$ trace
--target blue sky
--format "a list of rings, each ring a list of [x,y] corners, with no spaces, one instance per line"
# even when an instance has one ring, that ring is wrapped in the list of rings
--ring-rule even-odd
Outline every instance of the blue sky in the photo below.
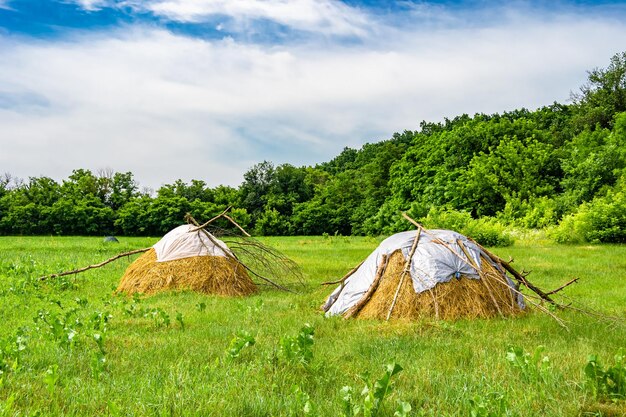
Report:
[[[63,180],[74,168],[132,170],[140,184],[154,188],[177,179],[201,179],[212,185],[239,185],[246,170],[262,160],[299,165],[328,161],[345,147],[389,138],[394,132],[417,128],[422,120],[437,121],[463,113],[493,113],[524,107],[532,109],[557,101],[564,102],[585,81],[587,69],[606,66],[611,56],[626,49],[626,2],[588,1],[531,2],[453,1],[217,0],[0,0],[0,172],[24,178],[43,175]]]

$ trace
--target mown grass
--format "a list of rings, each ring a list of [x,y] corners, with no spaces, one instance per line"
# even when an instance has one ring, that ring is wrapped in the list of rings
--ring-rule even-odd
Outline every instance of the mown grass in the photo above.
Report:
[[[322,317],[318,308],[332,288],[318,286],[321,282],[338,278],[364,258],[380,241],[374,238],[320,237],[263,238],[267,243],[291,256],[303,269],[305,284],[297,295],[267,289],[249,298],[225,298],[186,292],[164,293],[148,298],[134,299],[112,294],[129,261],[123,260],[82,274],[38,283],[37,276],[98,262],[121,252],[152,245],[157,239],[122,238],[120,244],[105,244],[98,238],[66,237],[1,237],[0,246],[0,351],[4,356],[4,370],[0,377],[0,415],[175,415],[258,416],[341,415],[341,388],[350,384],[358,395],[363,385],[359,375],[368,372],[375,378],[383,373],[383,364],[398,362],[405,369],[395,378],[395,391],[386,401],[381,415],[392,416],[398,399],[412,404],[412,415],[452,416],[460,415],[527,416],[626,415],[625,402],[605,403],[595,399],[585,384],[583,369],[588,354],[595,354],[608,363],[620,347],[626,347],[626,329],[621,322],[613,325],[573,312],[556,312],[570,327],[566,330],[548,316],[534,311],[514,319],[400,322],[385,322]],[[600,311],[626,320],[626,246],[563,246],[527,241],[495,250],[502,258],[514,257],[517,268],[532,271],[530,279],[542,288],[551,289],[576,276],[581,280],[564,291],[569,297]],[[281,339],[296,335],[306,322],[315,328],[312,360],[307,365],[289,359],[281,352]],[[522,372],[505,358],[511,345],[532,353],[541,345],[550,361],[537,372]],[[234,359],[226,353],[232,339],[242,330],[251,334],[257,343],[242,350]],[[314,411],[308,411],[299,392],[307,394]],[[102,353],[93,336],[97,334],[104,340]],[[44,320],[58,325],[57,336]]]

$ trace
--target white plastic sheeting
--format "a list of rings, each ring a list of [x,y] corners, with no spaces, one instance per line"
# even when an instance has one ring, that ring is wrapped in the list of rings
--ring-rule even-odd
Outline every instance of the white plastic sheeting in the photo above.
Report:
[[[227,252],[232,255],[225,243],[211,235],[212,242],[204,231],[200,231],[190,232],[197,227],[187,224],[177,227],[169,232],[153,246],[157,256],[157,262],[163,262],[198,256],[220,256],[224,257],[228,256]]]
[[[410,273],[416,294],[431,289],[438,283],[445,283],[462,275],[469,278],[478,279],[480,274],[470,264],[481,266],[481,249],[461,234],[448,230],[429,230],[426,234],[423,230],[411,262]],[[383,241],[378,247],[350,277],[330,295],[324,306],[327,315],[338,315],[342,314],[361,299],[373,283],[377,269],[383,255],[389,256],[399,249],[407,260],[416,235],[418,231],[408,231],[393,235]],[[457,239],[461,242],[472,259],[469,263],[464,252],[458,244]],[[513,287],[513,283],[509,280],[509,285]]]

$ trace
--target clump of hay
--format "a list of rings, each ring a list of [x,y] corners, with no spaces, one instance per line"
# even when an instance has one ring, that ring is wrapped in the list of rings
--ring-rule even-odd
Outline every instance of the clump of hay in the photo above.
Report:
[[[191,290],[209,294],[229,296],[244,296],[256,292],[257,288],[244,266],[235,259],[221,256],[196,256],[164,262],[157,262],[157,257],[155,249],[151,248],[130,265],[123,276],[116,291],[129,294],[136,293],[152,294],[160,291],[171,290]]]
[[[481,258],[480,279],[473,279],[462,276],[445,283],[439,283],[434,287],[419,294],[415,292],[411,277],[407,274],[404,279],[390,318],[416,319],[420,317],[438,317],[442,319],[475,318],[485,318],[500,315],[514,315],[522,311],[516,300],[516,296],[508,284],[504,275],[491,265],[486,259]],[[362,318],[386,319],[394,298],[406,260],[399,249],[390,256],[384,272],[376,289],[369,300],[355,316]]]

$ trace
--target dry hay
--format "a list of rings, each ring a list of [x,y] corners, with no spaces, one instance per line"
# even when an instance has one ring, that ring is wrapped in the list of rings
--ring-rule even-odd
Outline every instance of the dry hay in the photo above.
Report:
[[[391,318],[399,318],[416,319],[420,317],[436,317],[436,307],[438,311],[438,318],[445,319],[492,317],[498,315],[512,315],[521,312],[514,295],[507,283],[505,277],[483,258],[482,260],[481,279],[473,279],[462,276],[458,279],[454,278],[449,282],[438,284],[429,291],[425,291],[419,294],[415,292],[410,274],[406,274],[392,313]],[[390,257],[384,273],[376,290],[369,301],[363,307],[356,317],[371,318],[386,319],[394,297],[404,268],[405,260],[401,252],[396,250]]]
[[[256,292],[256,286],[249,276],[244,266],[235,260],[229,258],[216,256],[199,256],[158,263],[155,249],[151,248],[132,263],[127,269],[120,282],[117,291],[129,294],[136,293],[152,294],[163,290],[180,290],[187,289],[204,293],[231,296],[239,296],[248,295]]]

